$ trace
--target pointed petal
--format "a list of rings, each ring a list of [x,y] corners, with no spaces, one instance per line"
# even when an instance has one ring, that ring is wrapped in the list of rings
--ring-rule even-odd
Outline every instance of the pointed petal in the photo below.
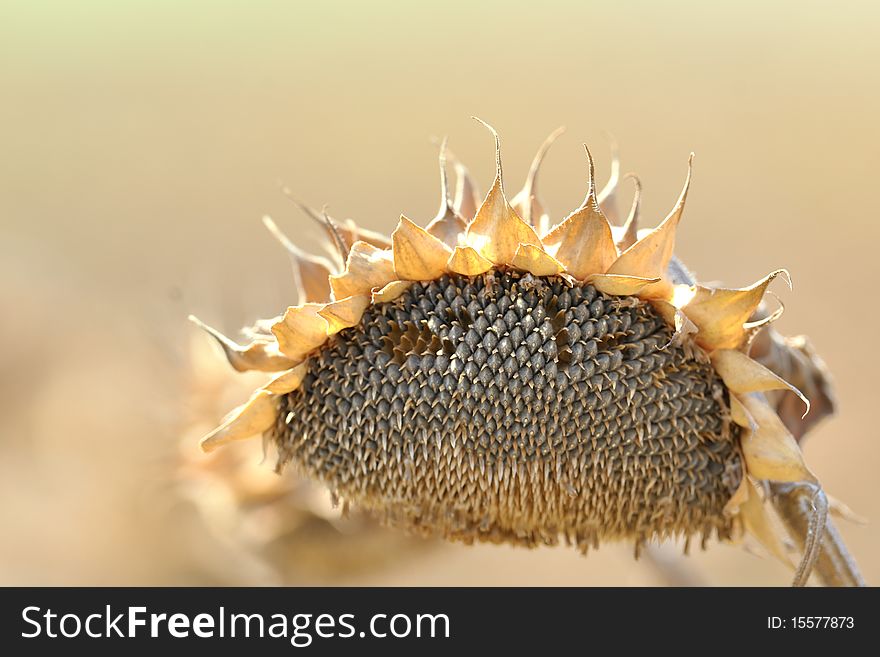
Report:
[[[356,326],[360,321],[365,311],[371,305],[371,298],[369,294],[348,297],[328,304],[318,311],[318,315],[325,319],[327,324],[326,332],[328,336],[333,335],[346,328]]]
[[[391,241],[389,237],[379,232],[358,226],[353,219],[346,219],[342,225],[342,229],[350,244],[360,240],[380,249],[387,249],[391,247]]]
[[[288,187],[283,187],[282,192],[287,198],[300,208],[302,212],[321,226],[327,233],[329,238],[335,242],[338,236],[343,241],[341,247],[343,259],[347,256],[347,246],[359,240],[364,241],[382,249],[390,247],[390,239],[381,233],[360,227],[351,219],[340,222],[329,216],[324,209],[320,212],[296,198]]]
[[[789,482],[806,481],[817,484],[816,478],[804,462],[802,454],[795,440],[785,427],[775,412],[758,393],[737,394],[736,396],[757,424],[757,430],[742,434],[741,443],[747,469],[750,475],[757,479]]]
[[[303,361],[307,354],[327,341],[327,323],[317,312],[323,308],[325,304],[310,303],[289,307],[280,321],[272,326],[272,331],[278,343],[280,351],[296,363]]]
[[[598,290],[607,294],[615,296],[628,296],[635,295],[639,293],[648,286],[656,283],[660,279],[654,278],[644,278],[633,276],[606,274],[593,274],[587,278],[587,282],[592,284]]]
[[[302,363],[294,367],[281,373],[264,386],[263,390],[276,394],[286,394],[294,390],[299,388],[308,370],[307,363]]]
[[[742,289],[711,288],[696,286],[693,297],[684,307],[685,312],[700,330],[697,338],[699,343],[708,349],[725,348],[737,348],[743,344],[747,336],[744,325],[760,303],[769,284],[781,274],[789,275],[785,270],[777,270],[753,285]]]
[[[456,161],[454,165],[457,180],[455,193],[453,203],[453,207],[456,214],[468,220],[472,219],[476,214],[477,209],[479,205],[479,194],[476,185],[467,168],[460,162]]]
[[[448,270],[454,273],[470,276],[481,274],[493,268],[493,263],[484,257],[476,250],[469,246],[460,246],[455,248],[447,264]]]
[[[728,388],[736,393],[762,392],[772,390],[789,390],[798,396],[805,406],[804,416],[809,412],[810,402],[798,389],[768,369],[740,351],[729,349],[719,349],[712,352],[710,357],[714,367]]]
[[[425,230],[432,235],[440,240],[451,249],[457,246],[463,240],[467,225],[464,219],[458,215],[450,208],[441,216],[435,217],[428,225]]]
[[[503,192],[500,142],[496,131],[484,122],[480,121],[491,131],[495,139],[496,155],[496,176],[491,188],[473,220],[468,225],[465,239],[467,245],[472,247],[484,257],[496,264],[511,264],[520,243],[540,245],[541,242],[533,228],[521,219],[509,204]]]
[[[277,406],[274,395],[264,390],[259,390],[252,396],[248,402],[234,411],[229,418],[219,427],[204,437],[199,444],[204,452],[210,452],[219,447],[230,442],[248,438],[262,433],[272,427],[276,420]]]
[[[549,224],[549,218],[542,204],[538,198],[537,185],[537,177],[545,156],[549,149],[558,137],[565,131],[565,127],[560,127],[550,134],[541,145],[533,160],[524,185],[521,191],[515,195],[511,202],[512,207],[526,223],[539,228]]]
[[[448,147],[445,151],[445,159],[453,165],[453,169],[456,175],[456,184],[452,202],[452,209],[454,213],[468,221],[474,217],[478,208],[480,195],[476,185],[467,168],[455,156]]]
[[[451,249],[438,239],[401,214],[398,226],[392,234],[392,240],[393,266],[398,278],[415,281],[426,281],[433,280],[441,276],[446,270],[446,265],[452,253]]]
[[[329,302],[331,292],[328,279],[334,268],[332,264],[324,258],[312,255],[299,248],[285,235],[281,231],[270,217],[264,215],[263,223],[272,234],[286,249],[291,259],[294,275],[294,281],[297,291],[297,300],[302,303],[309,302]]]
[[[620,232],[620,236],[616,241],[616,246],[620,252],[625,251],[635,244],[638,239],[638,230],[641,194],[641,184],[639,178],[632,174],[628,174],[626,178],[632,179],[635,185],[635,191],[630,211],[624,223]]]
[[[277,346],[272,342],[257,339],[246,346],[241,346],[211,327],[205,324],[191,314],[188,319],[205,331],[220,344],[230,365],[237,371],[241,372],[253,370],[272,372],[282,371],[292,366],[293,362],[277,350]]]
[[[776,297],[778,304],[777,308],[765,316],[755,320],[744,323],[743,327],[745,335],[744,344],[749,347],[761,332],[779,319],[784,314],[785,308],[783,303]],[[747,347],[746,352],[750,351]],[[760,313],[760,304],[758,311]]]
[[[556,275],[564,271],[563,265],[557,260],[548,254],[542,247],[531,244],[520,244],[511,264],[515,268],[526,271],[536,276],[547,276]]]
[[[444,138],[440,148],[439,160],[441,187],[441,204],[437,215],[426,227],[426,231],[446,244],[451,249],[458,245],[463,238],[467,223],[464,218],[456,214],[454,203],[450,197],[446,165],[447,156],[446,139]]]
[[[534,229],[517,216],[504,197],[500,177],[496,177],[495,182],[473,221],[468,225],[465,238],[467,245],[475,249],[483,256],[495,264],[511,264],[520,243],[535,244],[541,243]]]
[[[604,274],[615,260],[617,255],[610,226],[595,204],[594,197],[590,196],[587,203],[569,216],[545,235],[542,241],[548,251],[565,266],[567,272],[582,281],[592,274]]]
[[[692,153],[688,163],[688,173],[683,189],[677,202],[673,209],[660,225],[623,252],[610,268],[607,273],[632,275],[649,278],[662,277],[665,273],[673,252],[675,239],[675,232],[683,212],[691,178],[693,154]]]
[[[402,295],[414,283],[411,281],[403,281],[397,280],[389,283],[379,290],[372,291],[371,300],[373,304],[393,301]]]
[[[751,481],[746,477],[748,496],[746,500],[740,507],[740,513],[747,531],[762,544],[767,551],[788,566],[793,567],[780,534],[780,530],[774,526],[772,518],[768,513],[764,503]]]
[[[619,220],[617,209],[616,194],[620,178],[620,167],[618,143],[612,134],[607,134],[610,143],[611,159],[611,171],[609,179],[598,195],[598,203],[606,217],[608,217],[610,222],[616,224]]]
[[[380,249],[364,241],[358,241],[353,244],[346,263],[346,268],[343,274],[330,276],[330,285],[336,299],[343,299],[350,296],[370,293],[374,287],[380,288],[397,278],[394,272],[392,251],[388,249]]]

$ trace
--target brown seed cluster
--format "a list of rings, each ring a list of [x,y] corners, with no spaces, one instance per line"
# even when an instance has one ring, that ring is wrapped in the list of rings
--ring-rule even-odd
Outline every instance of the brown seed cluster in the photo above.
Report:
[[[729,535],[732,523],[721,513],[743,476],[737,426],[730,422],[724,385],[699,350],[673,340],[673,333],[650,304],[632,297],[609,297],[590,285],[496,269],[480,276],[445,275],[434,281],[414,284],[397,300],[368,307],[359,326],[342,331],[311,358],[303,386],[281,398],[277,424],[271,434],[280,454],[279,467],[292,462],[345,498],[380,515],[388,523],[420,533],[438,533],[448,538],[537,545],[557,543],[560,536],[584,550],[606,539],[632,539],[639,543],[651,537]]]

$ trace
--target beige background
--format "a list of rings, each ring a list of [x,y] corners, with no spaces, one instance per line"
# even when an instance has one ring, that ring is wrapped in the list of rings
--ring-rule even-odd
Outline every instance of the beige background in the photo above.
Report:
[[[557,218],[580,202],[586,188],[581,141],[591,143],[603,181],[607,174],[606,129],[617,135],[625,169],[641,174],[646,223],[657,222],[677,197],[690,150],[696,151],[695,176],[676,251],[703,277],[743,285],[782,265],[793,273],[795,291],[777,288],[788,310],[778,326],[787,333],[808,333],[836,375],[842,412],[811,435],[805,455],[828,489],[875,523],[842,528],[869,581],[880,581],[877,412],[878,335],[876,178],[880,159],[880,46],[876,2],[655,2],[425,3],[90,2],[4,2],[0,11],[0,521],[0,584],[206,583],[224,580],[204,570],[168,500],[166,480],[188,403],[183,393],[187,345],[194,330],[184,319],[192,311],[231,334],[255,317],[273,315],[293,300],[287,259],[258,222],[268,212],[304,246],[315,247],[319,233],[277,190],[281,180],[309,203],[388,231],[401,211],[422,223],[434,214],[438,199],[434,136],[445,136],[485,187],[493,168],[490,136],[468,117],[486,118],[502,133],[508,189],[515,191],[542,137],[562,123],[569,131],[550,154],[541,178],[543,196]],[[571,549],[526,550],[440,545],[386,567],[317,581],[404,584],[652,584],[661,582],[655,570],[631,560],[629,547],[608,546],[584,559]],[[709,584],[783,584],[789,578],[784,569],[736,548],[714,545],[684,564]]]

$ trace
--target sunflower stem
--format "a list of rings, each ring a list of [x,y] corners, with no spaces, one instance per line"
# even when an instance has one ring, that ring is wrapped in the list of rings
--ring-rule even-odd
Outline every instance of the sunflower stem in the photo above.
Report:
[[[823,516],[827,515],[827,501],[821,490],[809,485],[786,483],[770,483],[770,489],[774,506],[790,535],[797,543],[805,557],[795,576],[795,585],[802,583],[808,576],[811,568],[821,583],[826,586],[866,587],[866,583],[831,519]],[[824,528],[818,541],[816,528],[823,524]]]

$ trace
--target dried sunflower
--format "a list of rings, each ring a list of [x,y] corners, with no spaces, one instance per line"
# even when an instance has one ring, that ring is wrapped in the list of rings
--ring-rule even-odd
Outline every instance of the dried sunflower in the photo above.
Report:
[[[811,382],[822,394],[822,413],[834,406],[823,368],[807,349],[774,340],[767,327],[781,312],[764,312],[762,302],[770,282],[789,274],[777,269],[748,287],[733,289],[698,284],[673,253],[675,232],[682,217],[690,183],[691,158],[684,187],[670,214],[654,229],[638,231],[639,185],[629,215],[620,227],[609,221],[619,176],[616,160],[609,185],[598,193],[589,149],[588,191],[582,205],[554,226],[535,193],[537,171],[552,136],[536,156],[524,189],[509,202],[503,190],[499,139],[495,136],[496,176],[481,204],[466,169],[454,161],[459,183],[451,200],[441,153],[442,208],[424,229],[402,215],[391,239],[324,216],[325,226],[341,257],[339,264],[302,252],[266,220],[292,256],[301,303],[250,329],[251,342],[243,347],[213,331],[234,369],[277,373],[201,442],[204,450],[260,434],[279,453],[278,469],[291,462],[343,498],[406,530],[464,541],[507,542],[529,546],[557,543],[560,537],[586,551],[606,540],[632,540],[638,549],[648,540],[678,537],[735,540],[747,531],[784,562],[791,563],[786,534],[771,509],[773,496],[788,495],[805,523],[796,530],[804,554],[794,580],[802,585],[821,554],[857,580],[858,574],[838,540],[829,548],[826,498],[788,426],[804,431],[811,402],[779,373]],[[749,355],[754,340],[764,333],[762,349],[765,365]]]

